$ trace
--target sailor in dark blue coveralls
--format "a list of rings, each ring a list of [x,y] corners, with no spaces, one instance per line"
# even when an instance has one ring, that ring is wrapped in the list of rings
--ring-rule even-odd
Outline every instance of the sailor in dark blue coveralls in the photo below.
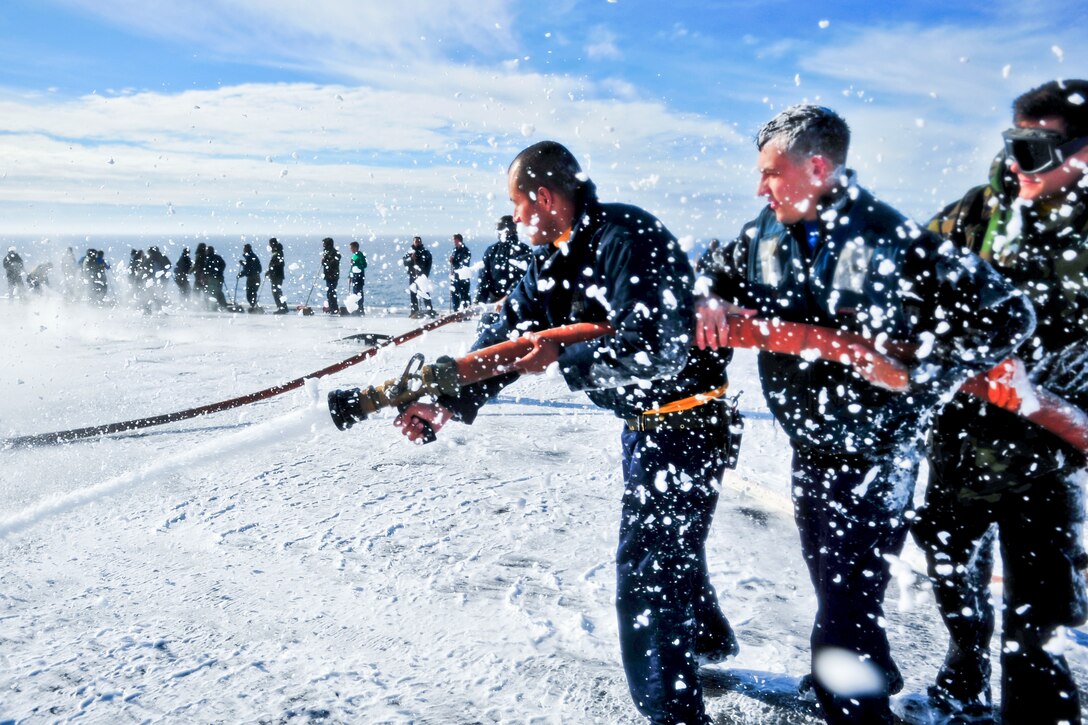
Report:
[[[813,683],[825,717],[831,723],[890,723],[889,695],[901,689],[902,679],[892,659],[883,617],[883,598],[890,574],[888,556],[897,556],[903,547],[924,432],[942,394],[967,376],[1002,361],[1031,331],[1035,319],[1027,301],[985,262],[923,230],[860,187],[845,166],[850,132],[845,122],[829,108],[796,105],[771,120],[758,133],[760,193],[770,204],[722,252],[722,267],[710,273],[714,297],[700,302],[696,345],[712,349],[729,344],[724,314],[734,304],[760,317],[811,324],[861,334],[879,348],[886,340],[905,341],[918,349],[909,391],[893,392],[863,379],[859,371],[836,362],[769,353],[759,354],[760,377],[768,406],[790,439],[793,454],[791,487],[803,554],[816,592],[818,608],[811,636]]]
[[[524,278],[509,295],[494,324],[482,330],[473,349],[505,341],[513,334],[528,334],[538,346],[516,366],[521,373],[535,373],[555,364],[572,390],[584,390],[595,403],[624,419],[622,438],[624,487],[617,558],[617,606],[622,656],[632,696],[639,710],[654,723],[701,725],[710,722],[705,713],[697,670],[700,661],[719,661],[738,651],[735,637],[719,605],[706,568],[705,545],[724,469],[735,462],[732,407],[722,401],[728,352],[689,351],[694,333],[692,266],[674,237],[657,218],[634,206],[601,203],[570,151],[556,142],[541,142],[519,153],[508,171],[509,193],[515,207],[514,219],[525,227],[537,252]],[[396,421],[413,441],[423,434],[420,418],[437,429],[451,418],[471,424],[480,406],[518,376],[514,374],[463,389],[459,397],[412,405]],[[563,348],[532,336],[537,331],[575,322],[609,322],[616,330],[612,336]],[[662,406],[708,392],[707,401],[675,412],[653,414]]]

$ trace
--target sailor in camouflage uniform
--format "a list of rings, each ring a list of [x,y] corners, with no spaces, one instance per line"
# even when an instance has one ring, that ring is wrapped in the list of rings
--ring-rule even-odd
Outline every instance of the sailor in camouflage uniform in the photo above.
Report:
[[[1077,687],[1059,650],[1046,647],[1061,627],[1084,623],[1086,613],[1083,571],[1088,559],[1081,545],[1083,457],[1069,445],[1026,420],[962,394],[943,410],[934,427],[929,448],[930,474],[925,505],[913,530],[925,552],[939,607],[950,634],[949,652],[929,696],[938,707],[982,720],[992,717],[989,646],[994,627],[994,607],[990,600],[994,537],[1000,540],[1004,583],[1001,721],[1008,723],[1081,722]],[[974,188],[931,220],[929,229],[980,254],[1032,301],[1037,317],[1036,334],[1017,351],[1024,367],[1005,365],[1003,372],[1012,383],[1029,379],[1084,407],[1088,375],[1088,185],[1088,81],[1050,82],[1021,96],[1013,104],[1015,127],[1005,132],[1005,150],[995,162],[989,184]]]

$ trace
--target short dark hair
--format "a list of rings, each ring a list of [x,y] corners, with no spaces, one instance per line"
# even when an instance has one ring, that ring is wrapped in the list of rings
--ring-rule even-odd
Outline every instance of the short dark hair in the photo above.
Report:
[[[774,143],[791,156],[824,156],[838,166],[845,165],[850,139],[850,130],[844,119],[827,107],[804,104],[788,107],[762,126],[757,133],[756,146],[760,151],[769,143]]]
[[[518,189],[526,193],[542,186],[569,198],[574,198],[588,180],[575,157],[566,147],[556,141],[543,141],[532,145],[519,153],[511,163],[507,173],[514,173],[515,182]]]
[[[1075,79],[1050,81],[1030,90],[1016,98],[1012,105],[1014,122],[1026,120],[1039,120],[1049,117],[1059,117],[1066,123],[1066,139],[1075,139],[1088,135],[1088,81]]]
[[[357,249],[359,246],[359,242],[357,241],[353,241],[349,243],[349,248]]]
[[[514,221],[512,215],[505,215],[501,217],[496,226],[497,231],[500,232],[499,236],[499,240],[506,239],[516,243],[518,240],[517,225]]]
[[[458,233],[455,233],[452,238],[456,241],[460,241],[463,242],[463,238],[462,234]]]

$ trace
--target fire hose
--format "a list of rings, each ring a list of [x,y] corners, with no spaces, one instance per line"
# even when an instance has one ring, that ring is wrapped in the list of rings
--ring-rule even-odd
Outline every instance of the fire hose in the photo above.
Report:
[[[403,411],[413,402],[424,397],[456,396],[462,387],[501,375],[513,369],[516,361],[534,350],[534,341],[522,338],[478,350],[458,359],[444,356],[425,366],[421,354],[414,355],[401,377],[367,389],[335,390],[327,395],[330,413],[339,430],[344,430],[384,408],[396,408]],[[855,333],[806,324],[728,314],[729,347],[792,355],[809,360],[822,359],[853,367],[864,380],[901,393],[909,388],[909,369],[901,359],[910,353],[905,346],[878,342]],[[1025,405],[1013,386],[982,373],[966,380],[960,391],[1025,418],[1060,438],[1082,452],[1088,453],[1088,414],[1041,386],[1032,386],[1033,405]],[[577,323],[540,332],[536,336],[564,345],[592,340],[613,333],[615,328],[605,323]],[[424,420],[424,442],[433,441],[436,437]]]
[[[185,420],[228,410],[277,396],[302,387],[307,379],[324,377],[336,373],[372,357],[386,347],[397,346],[447,324],[467,319],[473,314],[473,310],[464,310],[443,316],[402,334],[383,341],[359,353],[334,364],[290,381],[252,393],[227,400],[176,412],[102,425],[55,432],[15,437],[0,442],[0,449],[63,443],[76,440],[142,429]]]
[[[423,355],[417,353],[411,358],[402,376],[379,385],[361,389],[331,391],[328,396],[330,413],[338,429],[345,430],[380,410],[390,408],[405,410],[411,403],[424,397],[456,396],[462,387],[493,378],[513,370],[514,363],[531,352],[536,345],[526,337],[477,350],[457,359],[447,356],[440,357],[433,364],[423,365]],[[541,332],[539,336],[563,345],[589,341],[613,332],[612,326],[604,323],[576,323]],[[435,433],[425,421],[420,421],[424,427],[423,443],[435,441]]]

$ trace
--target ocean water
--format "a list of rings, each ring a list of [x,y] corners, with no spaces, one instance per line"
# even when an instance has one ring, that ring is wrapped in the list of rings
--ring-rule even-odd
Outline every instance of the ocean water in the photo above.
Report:
[[[50,239],[6,236],[0,239],[3,253],[13,245],[23,259],[27,273],[45,261],[54,264],[50,280],[53,288],[59,290],[62,283],[60,261],[70,246],[78,261],[88,248],[101,249],[111,267],[109,296],[119,304],[131,303],[132,296],[127,279],[127,267],[131,250],[157,246],[173,262],[179,258],[184,247],[189,247],[191,257],[200,242],[213,246],[226,262],[224,291],[228,301],[233,302],[236,278],[244,244],[250,243],[266,269],[270,255],[266,236],[117,236],[107,237],[99,235],[85,238]],[[358,241],[367,259],[365,305],[368,310],[398,312],[408,308],[407,275],[401,260],[411,247],[412,235],[352,239],[348,237],[334,238],[341,257],[341,276],[338,292],[342,304],[349,291],[348,273],[351,241]],[[303,303],[319,309],[324,299],[325,288],[320,276],[320,261],[323,237],[300,237],[276,236],[284,246],[287,270],[284,285],[286,301],[291,308]],[[453,248],[451,239],[423,238],[434,259],[431,278],[433,285],[433,305],[438,312],[449,310],[450,288],[448,257]],[[475,265],[493,239],[466,240]],[[274,307],[266,280],[259,291],[259,304],[267,308]],[[244,304],[244,281],[238,281],[237,297]],[[171,280],[167,294],[174,298],[178,292]],[[6,285],[0,294],[7,294]]]

